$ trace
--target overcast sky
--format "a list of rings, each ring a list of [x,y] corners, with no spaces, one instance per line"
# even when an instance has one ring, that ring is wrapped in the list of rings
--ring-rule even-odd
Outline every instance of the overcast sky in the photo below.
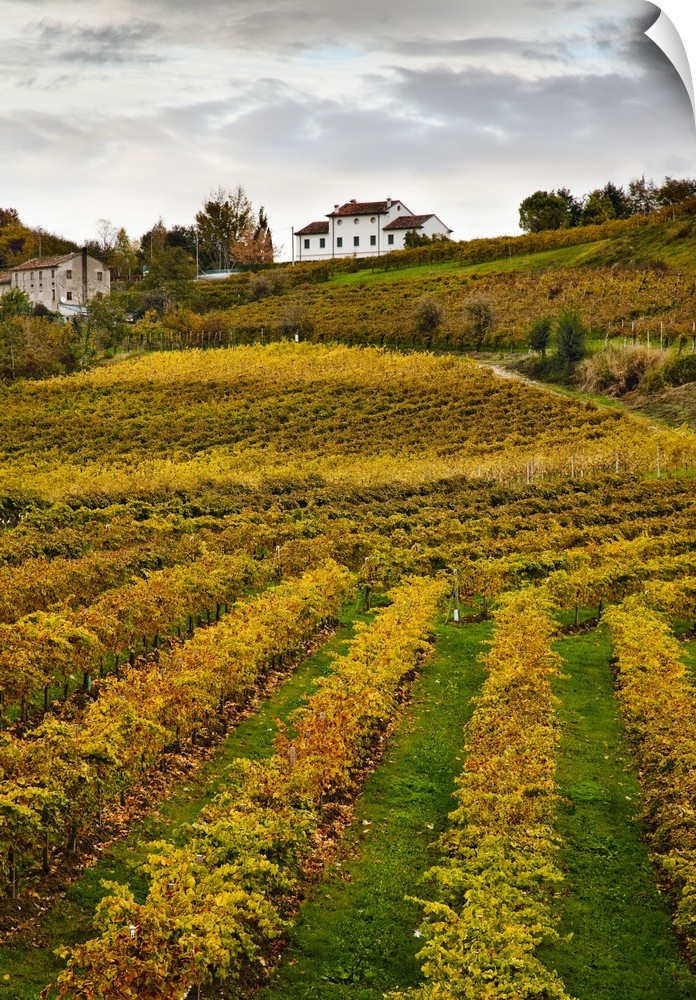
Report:
[[[242,184],[256,208],[264,204],[277,242],[290,254],[291,230],[323,217],[338,201],[399,198],[416,214],[435,213],[454,230],[454,239],[518,232],[518,203],[534,190],[567,186],[578,196],[610,180],[624,184],[632,177],[696,176],[696,127],[686,90],[666,57],[644,34],[660,11],[645,0],[233,0],[116,0],[103,4],[78,0],[1,0],[0,59],[3,68],[0,110],[0,206],[17,208],[23,221],[81,241],[95,235],[97,219],[105,217],[137,238],[161,216],[167,226],[189,224],[211,188]]]

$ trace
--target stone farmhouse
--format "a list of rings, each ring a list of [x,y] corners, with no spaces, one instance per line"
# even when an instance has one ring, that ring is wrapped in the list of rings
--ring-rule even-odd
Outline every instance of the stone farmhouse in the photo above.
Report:
[[[12,288],[18,288],[26,293],[33,305],[41,304],[51,311],[61,311],[61,307],[76,310],[93,298],[108,294],[110,290],[110,271],[103,263],[87,254],[84,250],[52,257],[34,258],[15,266],[0,276],[0,294]]]
[[[351,256],[363,257],[378,256],[393,250],[403,249],[406,233],[413,230],[420,235],[449,237],[452,231],[435,214],[415,215],[402,201],[389,198],[379,202],[358,202],[354,199],[340,206],[336,204],[333,212],[327,214],[326,221],[316,221],[295,232],[294,259],[298,261],[312,261]]]

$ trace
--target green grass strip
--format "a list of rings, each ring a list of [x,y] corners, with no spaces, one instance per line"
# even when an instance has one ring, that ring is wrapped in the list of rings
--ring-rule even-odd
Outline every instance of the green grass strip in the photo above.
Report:
[[[387,269],[377,266],[370,271],[364,270],[333,275],[325,285],[339,285],[379,284],[409,280],[423,280],[451,273],[484,275],[502,273],[578,266],[597,263],[601,263],[602,252],[608,244],[609,240],[601,240],[596,242],[527,254],[519,254],[476,263],[456,261],[416,264],[405,267]]]
[[[689,640],[682,640],[681,645],[683,653],[682,659],[687,669],[689,677],[692,683],[696,683],[696,640],[690,638]]]
[[[419,879],[439,857],[435,840],[443,831],[453,804],[454,777],[461,771],[462,728],[471,714],[471,700],[483,681],[483,667],[476,661],[483,641],[491,635],[490,623],[443,628],[436,649],[413,688],[413,703],[397,727],[381,764],[368,778],[353,822],[338,856],[299,913],[284,958],[271,983],[257,994],[257,1000],[381,1000],[384,990],[417,984],[421,979],[420,964],[415,957],[421,943],[413,935],[422,918],[420,907],[404,899],[405,894],[424,891]]]
[[[52,953],[60,945],[73,945],[93,935],[92,921],[94,909],[106,892],[100,884],[103,879],[129,884],[141,901],[147,893],[147,883],[137,867],[145,861],[153,840],[170,838],[182,843],[186,838],[178,832],[183,824],[192,822],[221,789],[225,781],[228,766],[241,757],[259,760],[273,752],[272,742],[277,730],[275,719],[284,720],[301,704],[317,678],[329,674],[333,653],[343,653],[353,633],[353,622],[371,620],[368,616],[356,613],[353,605],[345,607],[341,615],[342,626],[331,639],[312,655],[248,718],[236,728],[198,772],[176,787],[160,807],[134,827],[128,836],[106,850],[98,863],[85,871],[46,915],[39,928],[30,928],[33,938],[42,941],[39,947],[31,944],[0,947],[0,998],[10,1000],[37,1000],[41,989],[58,975],[64,964]]]
[[[557,681],[557,692],[563,700],[557,712],[564,727],[556,776],[562,797],[557,828],[565,844],[558,862],[567,872],[566,894],[560,902],[561,922],[558,928],[560,935],[574,934],[571,942],[539,948],[538,955],[547,967],[556,969],[570,994],[578,1000],[693,1000],[696,996],[696,981],[682,956],[664,897],[659,893],[639,820],[640,790],[623,737],[623,728],[614,694],[609,663],[611,648],[605,628],[559,641],[556,647],[563,657],[566,678]]]

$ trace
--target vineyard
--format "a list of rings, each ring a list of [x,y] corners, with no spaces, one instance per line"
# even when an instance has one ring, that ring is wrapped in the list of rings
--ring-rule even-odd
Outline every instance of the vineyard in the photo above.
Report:
[[[178,298],[179,305],[160,316],[139,299],[137,290],[124,294],[123,305],[144,316],[129,330],[128,349],[176,349],[199,346],[243,345],[295,337],[317,343],[384,346],[396,349],[487,350],[527,348],[533,321],[566,309],[577,310],[596,339],[617,345],[674,346],[691,349],[696,342],[694,295],[696,287],[696,258],[693,253],[696,203],[692,201],[656,214],[575,229],[430,246],[388,254],[379,260],[345,258],[286,266],[256,274],[234,275],[225,282],[198,282]],[[424,298],[437,304],[438,322],[424,325],[418,322],[418,308]],[[471,321],[470,308],[485,302],[493,320],[481,328]]]
[[[696,648],[696,434],[505,379],[465,358],[290,341],[150,354],[76,375],[0,387],[0,997],[15,1000],[305,999],[638,1000],[696,998],[696,847],[693,821]],[[687,278],[656,269],[586,273],[570,267],[558,295],[593,300],[600,320],[620,326],[624,291],[641,315],[669,309],[686,331],[693,295]],[[349,328],[341,302],[360,303],[367,285],[311,285],[330,324]],[[529,320],[539,277],[513,270],[495,282]],[[443,296],[459,294],[452,275],[437,277]],[[280,296],[236,309],[275,309]]]

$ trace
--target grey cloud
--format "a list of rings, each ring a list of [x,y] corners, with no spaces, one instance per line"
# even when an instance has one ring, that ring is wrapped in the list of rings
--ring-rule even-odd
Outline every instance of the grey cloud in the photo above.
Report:
[[[251,43],[263,50],[308,50],[316,45],[356,43],[368,50],[387,48],[401,41],[416,40],[430,32],[433,25],[438,25],[443,38],[468,34],[489,34],[502,18],[508,24],[523,28],[527,20],[525,5],[516,0],[490,0],[486,5],[470,0],[431,0],[426,7],[421,0],[403,0],[397,5],[389,0],[354,0],[349,5],[343,0],[269,0],[263,3],[252,0],[238,0],[233,5],[226,0],[208,0],[205,20],[192,15],[189,0],[143,0],[145,10],[161,12],[173,17],[195,35],[202,31],[209,31],[210,17],[215,20],[215,35],[231,44],[247,45]],[[556,1],[548,6],[552,12],[563,5]],[[538,2],[531,2],[532,9],[538,8]]]
[[[463,57],[485,58],[498,55],[512,55],[525,59],[545,61],[558,61],[570,59],[570,52],[563,42],[552,42],[542,43],[499,36],[478,36],[469,38],[405,40],[397,42],[393,49],[394,53],[414,57],[429,57],[441,59]]]
[[[151,46],[158,41],[162,33],[159,24],[147,21],[135,21],[124,24],[111,24],[97,27],[79,24],[66,24],[52,19],[42,19],[36,26],[40,43],[47,48],[58,61],[71,63],[100,64],[118,64],[133,61],[159,62],[163,58],[156,51],[143,51],[143,46]]]
[[[520,161],[548,155],[587,156],[589,151],[623,142],[640,163],[640,146],[653,141],[656,130],[668,133],[679,119],[679,111],[657,93],[648,101],[637,82],[613,73],[604,76],[564,75],[532,81],[479,69],[456,71],[444,68],[416,71],[401,69],[390,75],[372,78],[373,88],[384,96],[383,107],[372,108],[348,101],[311,99],[278,84],[269,84],[263,103],[228,119],[219,129],[220,138],[259,156],[282,147],[285,161],[292,158],[331,170],[343,165],[360,170],[368,158],[374,163],[411,162],[426,170],[452,154],[480,163],[502,154]],[[214,116],[223,112],[216,106]]]
[[[601,76],[575,75],[561,75],[532,80],[526,80],[509,73],[495,73],[488,70],[468,68],[461,71],[444,68],[424,70],[398,69],[398,81],[393,87],[393,100],[408,114],[416,114],[422,117],[441,117],[454,126],[467,125],[473,127],[494,124],[507,136],[513,137],[525,134],[527,130],[542,131],[554,122],[553,137],[557,136],[559,126],[565,130],[574,124],[595,122],[595,128],[601,127],[602,119],[597,116],[597,106],[607,107],[617,101],[624,101],[636,91],[629,81],[616,74]]]
[[[67,73],[43,76],[33,73],[21,78],[16,81],[16,86],[21,89],[34,90],[42,91],[48,93],[53,93],[59,91],[64,91],[73,88],[79,83],[80,79],[78,75],[73,73],[69,74]]]
[[[211,50],[222,48],[274,53],[281,61],[323,47],[355,46],[365,52],[383,52],[406,57],[431,57],[450,58],[475,53],[475,48],[516,55],[530,63],[554,61],[567,55],[551,39],[542,37],[543,30],[558,38],[563,17],[575,5],[556,0],[542,4],[537,0],[489,0],[484,5],[476,0],[430,0],[427,8],[418,0],[355,0],[266,0],[207,0],[203,13],[187,0],[122,0],[123,27],[67,29],[65,58],[71,59],[122,61],[126,59],[131,48],[148,42],[148,31],[183,51],[199,47]],[[654,7],[643,0],[614,0],[611,12],[617,21]],[[582,5],[597,16],[607,8],[597,0]],[[506,38],[498,40],[499,24],[505,24]],[[56,25],[62,24],[73,10],[69,6]],[[547,11],[542,19],[538,14],[541,7]]]

